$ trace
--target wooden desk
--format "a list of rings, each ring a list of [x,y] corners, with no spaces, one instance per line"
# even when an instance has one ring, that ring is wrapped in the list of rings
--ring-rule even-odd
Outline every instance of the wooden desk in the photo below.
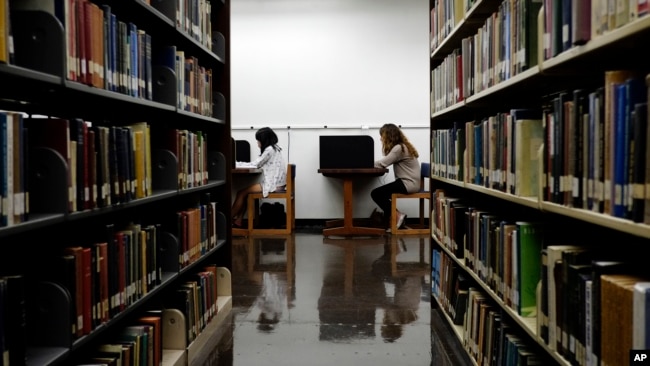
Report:
[[[231,169],[231,174],[232,172],[233,177],[237,177],[252,176],[262,173],[262,169],[256,168],[250,168],[240,167]],[[249,233],[247,228],[236,228],[232,227],[232,236],[248,236]]]
[[[247,174],[258,174],[262,172],[262,169],[256,168],[243,168],[239,167],[241,168],[234,168],[230,171],[234,175]]]
[[[381,235],[385,235],[385,229],[381,228],[364,227],[360,226],[355,226],[353,220],[353,182],[357,179],[367,177],[376,177],[381,176],[389,171],[385,168],[363,168],[359,169],[320,169],[317,171],[327,177],[338,178],[343,180],[344,188],[344,216],[343,220],[336,220],[327,223],[327,227],[323,231],[323,236],[353,236],[357,235],[361,236],[366,235],[374,236]],[[337,227],[329,227],[332,225],[337,225]]]

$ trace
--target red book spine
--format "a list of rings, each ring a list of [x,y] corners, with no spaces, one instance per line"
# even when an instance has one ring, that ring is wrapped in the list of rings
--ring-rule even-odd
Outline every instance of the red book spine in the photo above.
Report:
[[[82,268],[83,272],[82,289],[82,299],[83,303],[82,310],[83,327],[82,332],[84,335],[89,334],[92,330],[92,318],[91,313],[92,309],[91,296],[92,286],[91,265],[92,261],[91,256],[91,248],[82,248]]]

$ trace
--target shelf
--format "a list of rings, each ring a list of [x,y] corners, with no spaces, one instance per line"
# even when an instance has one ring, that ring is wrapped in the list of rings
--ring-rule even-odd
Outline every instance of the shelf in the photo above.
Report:
[[[434,176],[432,176],[431,179],[442,182],[448,184],[463,188],[466,188],[466,184],[464,182],[456,180],[445,178]]]
[[[28,358],[27,366],[38,366],[48,364],[52,365],[57,364],[66,356],[69,351],[67,348],[59,347],[28,347],[27,350],[27,360]]]
[[[30,218],[28,221],[4,227],[0,227],[0,237],[6,236],[54,225],[64,222],[81,220],[96,216],[104,215],[109,212],[119,211],[171,198],[171,197],[194,193],[194,192],[212,189],[212,188],[225,185],[225,180],[214,180],[205,185],[195,187],[181,190],[157,190],[151,196],[105,207],[74,212],[67,214],[62,213],[52,214],[30,214]]]
[[[452,320],[447,313],[443,308],[443,306],[436,297],[432,295],[432,299],[438,304],[439,312],[439,313],[443,314],[448,324],[461,343],[462,344],[464,343],[464,339],[463,334],[464,333],[463,326],[454,324]]]
[[[431,118],[441,118],[453,114],[454,111],[458,111],[464,107],[465,107],[465,101],[463,100],[451,106],[435,112],[431,115]]]
[[[441,249],[448,256],[467,274],[477,283],[478,283],[482,290],[491,297],[494,302],[498,304],[501,309],[508,314],[510,318],[514,320],[518,325],[522,329],[534,340],[559,364],[568,366],[571,364],[555,351],[550,349],[548,345],[543,342],[536,334],[536,318],[526,318],[522,317],[514,310],[505,304],[495,292],[490,288],[471,270],[467,268],[463,262],[458,259],[450,252],[446,246],[439,241],[435,236],[432,236],[432,240],[436,242]]]
[[[466,183],[465,188],[482,193],[505,200],[529,207],[539,209],[540,205],[536,197],[522,197],[518,196],[508,193],[484,187],[476,184]]]
[[[175,106],[140,98],[104,89],[97,88],[92,86],[73,81],[65,80],[64,84],[67,89],[83,93],[85,95],[92,95],[116,101],[125,102],[135,105],[139,105],[166,111],[175,111]]]
[[[210,353],[222,334],[218,334],[220,331],[223,332],[226,318],[231,313],[232,307],[232,296],[219,296],[217,299],[217,314],[207,326],[202,331],[199,335],[189,346],[187,350],[188,365],[196,364],[196,361],[201,358],[203,354]]]
[[[467,183],[455,180],[433,176],[432,179],[448,184],[478,192],[502,199],[511,202],[532,208],[539,209],[540,205],[536,197],[522,197],[511,194],[471,183]]]
[[[146,11],[150,13],[156,17],[162,22],[169,26],[169,27],[173,27],[175,26],[174,21],[155,8],[149,4],[148,4],[143,0],[133,0],[135,4],[139,5],[141,7]],[[123,1],[125,0],[120,0]]]
[[[472,106],[476,104],[479,104],[489,97],[494,97],[505,92],[511,92],[512,87],[531,88],[535,87],[530,83],[541,75],[539,66],[534,66],[518,74],[511,77],[511,78],[489,87],[473,95],[466,98],[466,104]]]
[[[214,117],[207,116],[192,112],[177,109],[178,114],[190,117],[194,119],[199,119],[205,121],[214,123],[219,124],[223,124],[226,122],[225,121],[218,119]]]
[[[61,77],[29,69],[14,65],[0,63],[0,73],[4,75],[19,77],[25,79],[29,79],[34,81],[38,81],[48,83],[54,85],[60,85],[62,81]]]
[[[561,215],[577,219],[582,221],[644,238],[650,238],[650,226],[642,223],[637,223],[630,220],[582,209],[573,208],[558,204],[545,201],[540,202],[536,197],[521,197],[474,184],[443,178],[433,176],[432,179],[437,181],[478,192],[531,208],[538,209],[542,211]]]
[[[540,204],[542,210],[570,217],[615,230],[644,238],[650,238],[650,226],[642,223],[637,223],[630,220],[620,218],[609,215],[594,212],[582,209],[577,209],[545,201]]]

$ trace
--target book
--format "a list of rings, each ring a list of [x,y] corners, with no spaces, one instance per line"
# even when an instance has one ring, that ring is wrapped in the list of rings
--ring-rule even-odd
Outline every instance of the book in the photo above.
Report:
[[[632,319],[634,319],[633,332],[633,340],[632,349],[650,349],[650,282],[638,282],[634,284],[633,292],[633,313]]]

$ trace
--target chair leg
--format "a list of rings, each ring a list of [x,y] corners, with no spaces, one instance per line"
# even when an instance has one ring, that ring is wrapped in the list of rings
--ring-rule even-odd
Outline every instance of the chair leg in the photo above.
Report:
[[[419,201],[419,220],[421,227],[424,227],[425,223],[424,210],[424,199],[420,198]]]
[[[285,226],[287,231],[290,232],[293,230],[292,218],[293,214],[293,208],[289,198],[286,201],[285,199],[286,211]]]
[[[247,199],[247,209],[248,223],[248,227],[249,233],[251,233],[254,227],[254,222],[257,215],[256,204],[256,199],[254,199],[250,194]]]
[[[395,195],[392,195],[391,200],[390,224],[391,232],[392,233],[396,233],[398,228],[397,227],[397,199]]]

